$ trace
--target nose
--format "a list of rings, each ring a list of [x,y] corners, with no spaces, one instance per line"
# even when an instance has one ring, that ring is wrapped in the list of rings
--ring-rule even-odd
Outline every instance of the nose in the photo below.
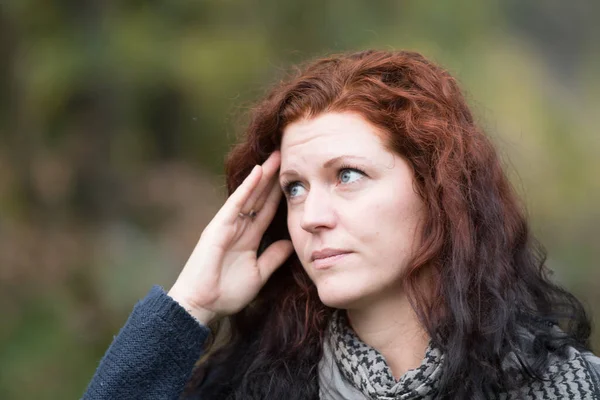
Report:
[[[308,193],[303,205],[303,212],[300,225],[305,231],[313,233],[322,228],[332,228],[335,224],[336,218],[336,214],[331,197],[327,191],[314,188]]]

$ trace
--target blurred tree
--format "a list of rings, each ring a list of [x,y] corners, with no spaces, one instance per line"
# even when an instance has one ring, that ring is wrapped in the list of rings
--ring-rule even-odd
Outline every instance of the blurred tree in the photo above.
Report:
[[[327,53],[376,47],[414,49],[447,67],[459,78],[478,116],[507,160],[507,169],[529,206],[533,228],[550,250],[549,264],[557,271],[557,278],[578,293],[598,318],[599,295],[594,286],[600,275],[596,261],[599,257],[600,213],[595,206],[600,202],[598,114],[600,103],[598,27],[594,20],[600,7],[597,2],[455,0],[450,2],[340,0],[295,2],[261,1],[71,1],[10,0],[0,3],[0,299],[4,319],[0,332],[0,398],[61,399],[79,397],[105,349],[136,301],[154,283],[171,284],[203,229],[223,200],[222,164],[225,153],[245,124],[248,105],[265,94],[266,87],[282,78],[290,65]],[[595,332],[594,343],[600,344],[600,332]]]

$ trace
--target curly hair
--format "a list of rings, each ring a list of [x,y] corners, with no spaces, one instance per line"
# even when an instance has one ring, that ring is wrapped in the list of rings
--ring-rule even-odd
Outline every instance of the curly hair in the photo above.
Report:
[[[511,389],[529,380],[541,379],[550,352],[562,354],[568,345],[584,350],[589,347],[590,322],[581,303],[571,294],[551,281],[544,249],[530,233],[524,210],[502,168],[501,162],[490,140],[477,125],[456,81],[449,73],[417,53],[404,51],[365,51],[357,53],[336,55],[311,62],[277,85],[252,111],[250,123],[244,135],[228,156],[226,163],[227,187],[231,194],[255,165],[264,162],[269,154],[280,147],[284,128],[293,121],[327,112],[356,112],[384,132],[387,148],[404,157],[413,168],[418,191],[427,209],[420,245],[402,284],[422,325],[436,345],[446,354],[439,399],[484,399],[488,394]],[[188,393],[201,391],[205,396],[236,399],[261,398],[318,399],[318,362],[322,353],[322,340],[332,310],[320,302],[315,288],[294,253],[273,275],[254,301],[239,313],[228,318],[227,328],[212,326],[222,334],[221,343],[211,341],[207,356],[201,360],[187,389]],[[276,240],[290,237],[286,224],[286,204],[283,198],[275,217],[262,239],[259,252]],[[501,364],[509,355],[516,356],[521,374],[508,374]],[[535,336],[533,346],[524,344],[524,330]],[[427,289],[420,287],[425,269],[428,277]]]

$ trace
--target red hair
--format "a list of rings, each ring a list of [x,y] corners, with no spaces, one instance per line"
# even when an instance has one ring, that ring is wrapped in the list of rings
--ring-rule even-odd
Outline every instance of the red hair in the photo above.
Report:
[[[413,169],[417,188],[427,208],[420,246],[404,281],[405,289],[422,323],[434,342],[448,354],[442,388],[446,395],[459,397],[466,393],[479,394],[516,383],[502,373],[501,362],[510,351],[517,351],[517,326],[555,318],[560,307],[560,316],[574,321],[572,328],[564,327],[574,337],[570,344],[585,346],[589,332],[589,323],[579,302],[547,279],[543,252],[530,235],[524,214],[490,141],[478,127],[456,81],[448,72],[414,52],[367,51],[333,56],[312,62],[288,79],[275,86],[267,97],[253,109],[251,121],[242,139],[231,151],[226,162],[227,186],[230,194],[239,186],[255,164],[261,164],[280,145],[284,128],[300,118],[313,117],[324,112],[356,112],[384,132],[386,147],[407,159]],[[245,345],[253,348],[245,369],[233,379],[229,389],[238,394],[255,392],[262,377],[279,376],[282,394],[303,379],[305,398],[310,398],[314,390],[315,366],[320,356],[322,337],[331,311],[320,302],[315,288],[294,254],[272,277],[253,303],[232,318],[232,336],[228,344],[214,357],[212,365],[223,364]],[[285,199],[281,201],[276,216],[264,235],[260,251],[276,240],[288,237]],[[420,276],[426,269],[430,292],[419,286]],[[458,378],[463,379],[461,388],[453,388],[452,383]]]

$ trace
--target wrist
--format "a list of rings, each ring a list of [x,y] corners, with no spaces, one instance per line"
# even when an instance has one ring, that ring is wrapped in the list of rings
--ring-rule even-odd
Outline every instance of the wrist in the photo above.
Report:
[[[192,317],[202,325],[207,326],[217,318],[217,314],[208,310],[202,309],[189,309],[184,307]]]
[[[195,320],[201,324],[206,326],[212,322],[216,319],[217,315],[216,313],[206,309],[197,307],[193,307],[187,302],[175,293],[170,292],[168,293],[168,295],[190,314]]]

